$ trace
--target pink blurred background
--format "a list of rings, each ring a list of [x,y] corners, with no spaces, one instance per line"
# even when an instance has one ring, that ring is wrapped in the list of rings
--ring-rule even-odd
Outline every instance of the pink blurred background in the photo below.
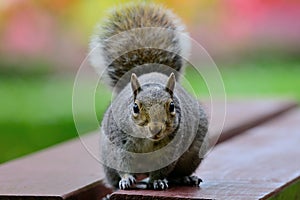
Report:
[[[192,37],[205,47],[216,61],[235,59],[242,59],[249,54],[265,52],[269,55],[273,52],[299,55],[300,49],[300,0],[253,0],[249,1],[241,0],[205,0],[201,1],[195,0],[184,1],[176,0],[157,0],[156,2],[164,4],[180,16],[187,25]],[[34,60],[40,60],[50,62],[56,70],[76,70],[87,53],[88,42],[95,25],[105,15],[108,8],[129,1],[101,1],[91,0],[87,1],[73,0],[0,0],[0,59],[6,62],[21,63]]]

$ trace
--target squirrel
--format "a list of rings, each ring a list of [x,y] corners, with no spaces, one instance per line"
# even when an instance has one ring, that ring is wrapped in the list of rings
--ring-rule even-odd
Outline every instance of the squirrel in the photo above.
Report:
[[[182,185],[199,186],[202,179],[192,175],[203,159],[207,145],[206,138],[208,123],[207,117],[200,103],[180,85],[180,78],[183,74],[184,68],[189,52],[189,41],[185,38],[188,34],[177,16],[163,6],[151,3],[132,3],[113,10],[91,38],[90,47],[90,63],[100,73],[105,75],[107,83],[113,88],[116,95],[104,115],[101,125],[101,133],[107,138],[101,141],[102,160],[107,183],[114,189],[128,189],[137,187],[139,174],[147,175],[146,188],[150,189],[161,190],[167,189],[172,184]],[[158,152],[164,148],[168,149],[152,157],[142,156],[135,159],[133,155],[140,154],[145,155]],[[115,168],[113,163],[117,163]]]

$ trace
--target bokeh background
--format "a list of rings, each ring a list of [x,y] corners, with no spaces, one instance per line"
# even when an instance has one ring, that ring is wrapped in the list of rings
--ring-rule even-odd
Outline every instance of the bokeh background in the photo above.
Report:
[[[88,52],[88,45],[90,36],[93,32],[95,24],[105,16],[109,8],[130,1],[124,0],[105,1],[99,0],[0,0],[0,163],[25,155],[77,136],[72,114],[72,89],[77,70]],[[223,78],[228,98],[293,98],[300,101],[300,1],[296,0],[197,0],[155,0],[155,2],[164,4],[180,16],[187,26],[191,36],[207,50],[219,68]],[[109,102],[109,94],[100,97],[105,103],[96,106],[99,121]],[[203,88],[202,95],[204,99],[208,94]],[[198,81],[191,79],[191,83],[196,85]],[[86,132],[90,131],[87,119]],[[187,68],[187,78],[192,73]],[[83,116],[85,111],[82,109]]]

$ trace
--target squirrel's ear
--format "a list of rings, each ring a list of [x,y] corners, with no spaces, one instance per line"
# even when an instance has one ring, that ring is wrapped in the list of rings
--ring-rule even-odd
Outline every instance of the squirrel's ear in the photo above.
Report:
[[[134,96],[135,98],[139,90],[141,90],[141,87],[137,77],[135,73],[132,73],[131,78],[131,87],[134,94]]]
[[[166,89],[171,95],[172,97],[174,89],[176,80],[175,78],[175,74],[172,72],[169,77],[166,85]]]

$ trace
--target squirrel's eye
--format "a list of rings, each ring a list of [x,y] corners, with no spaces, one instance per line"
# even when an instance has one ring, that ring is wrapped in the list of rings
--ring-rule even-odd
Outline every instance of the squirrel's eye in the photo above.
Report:
[[[133,112],[136,114],[140,113],[139,112],[139,108],[137,104],[135,103],[134,102],[133,108]]]
[[[169,110],[171,114],[174,113],[175,115],[174,110],[175,112],[175,106],[173,102],[170,102],[169,106]]]

